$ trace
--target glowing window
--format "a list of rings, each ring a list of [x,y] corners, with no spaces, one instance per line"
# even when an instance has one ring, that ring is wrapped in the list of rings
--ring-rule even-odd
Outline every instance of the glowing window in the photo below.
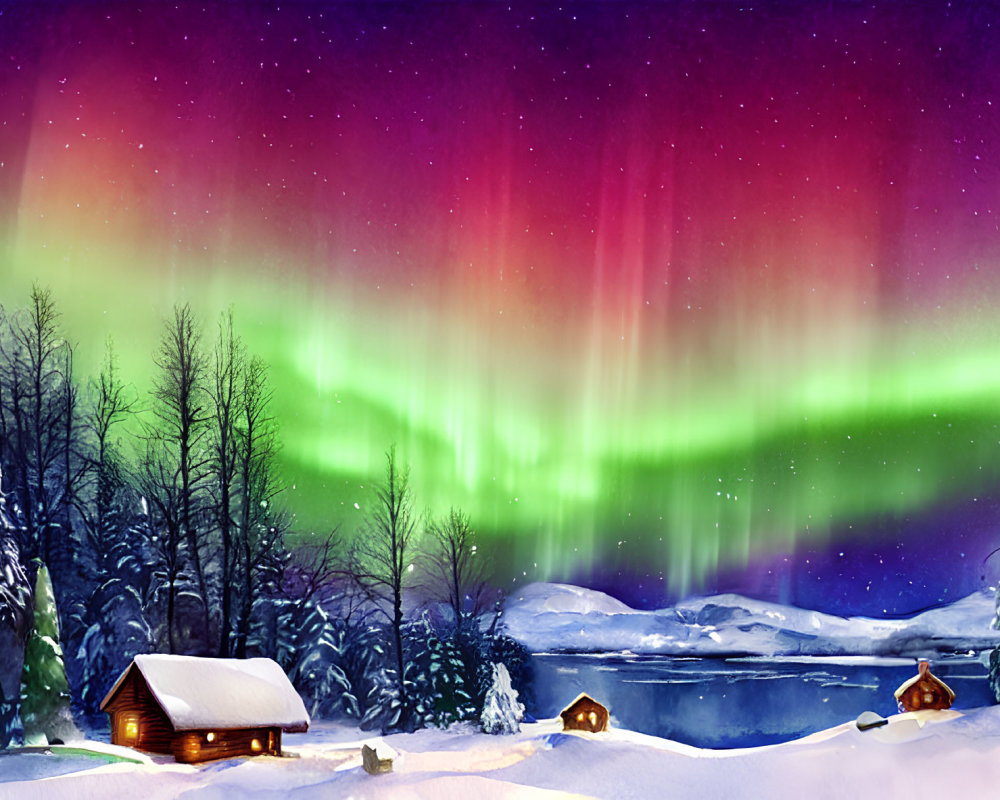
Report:
[[[577,716],[577,721],[581,722],[583,721],[585,716],[583,712],[579,712]]]
[[[211,732],[207,733],[206,738],[207,742],[211,743],[215,741],[216,737],[215,733],[214,732]]]
[[[120,730],[120,734],[126,742],[133,742],[138,739],[139,730],[138,717],[135,713],[128,713],[122,717]]]
[[[934,698],[932,694],[928,692],[923,695],[924,704],[925,703],[929,703],[933,702]]]
[[[262,750],[262,746],[260,740],[256,738],[251,740],[251,747],[252,751],[256,752],[260,752]]]
[[[589,719],[591,726],[596,728],[597,724],[597,717],[596,712],[591,711],[589,715]]]

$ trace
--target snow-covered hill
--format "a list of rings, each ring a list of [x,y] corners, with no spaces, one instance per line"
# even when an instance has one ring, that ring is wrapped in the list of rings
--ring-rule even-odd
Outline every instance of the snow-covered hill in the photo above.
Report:
[[[900,620],[885,620],[862,617],[845,618],[751,599],[733,594],[689,599],[669,608],[652,611],[638,611],[603,593],[565,584],[536,583],[526,586],[506,600],[504,615],[505,631],[533,652],[554,651],[600,652],[616,651],[697,656],[741,654],[754,655],[837,655],[920,656],[932,653],[993,648],[1000,640],[1000,632],[990,628],[995,614],[993,592],[977,592],[952,604]]]

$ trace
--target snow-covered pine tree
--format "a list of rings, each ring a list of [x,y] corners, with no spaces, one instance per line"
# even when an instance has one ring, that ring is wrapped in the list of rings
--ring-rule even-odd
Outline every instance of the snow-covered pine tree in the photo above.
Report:
[[[154,645],[153,632],[146,618],[141,587],[147,582],[146,567],[142,560],[142,542],[140,532],[132,528],[115,546],[113,572],[101,576],[102,582],[84,603],[77,623],[84,632],[80,638],[72,642],[78,674],[75,685],[84,713],[91,716],[98,715],[100,703],[117,678],[137,654],[152,652]]]
[[[513,734],[520,730],[519,726],[524,714],[524,706],[518,701],[518,692],[512,687],[509,673],[502,662],[493,664],[493,678],[491,687],[487,693],[481,717],[482,730],[491,734]]]
[[[31,596],[29,580],[19,558],[19,552],[15,538],[15,528],[7,511],[4,495],[0,491],[0,652],[5,655],[0,661],[0,749],[6,748],[12,737],[14,724],[20,705],[20,687],[26,639],[31,626]]]
[[[454,722],[475,718],[477,710],[474,698],[474,665],[472,665],[473,679],[469,677],[469,668],[457,638],[454,634],[438,635],[426,615],[419,620],[406,626],[407,671],[405,677],[411,686],[416,718],[424,726],[446,727]]]
[[[359,697],[366,688],[352,684],[352,676],[345,669],[354,643],[342,620],[336,619],[320,606],[311,603],[304,606],[286,600],[279,636],[280,649],[278,659],[306,703],[311,716],[328,719],[343,716],[360,718],[362,713]]]
[[[63,742],[83,738],[74,723],[70,709],[70,694],[59,642],[58,618],[51,580],[45,564],[39,564],[35,586],[34,627],[27,641],[21,685],[21,714],[26,744],[47,744],[59,740]]]

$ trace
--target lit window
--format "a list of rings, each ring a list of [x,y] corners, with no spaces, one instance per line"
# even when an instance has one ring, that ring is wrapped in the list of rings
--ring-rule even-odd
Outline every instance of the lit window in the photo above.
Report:
[[[932,703],[934,699],[933,694],[932,694],[928,692],[923,695],[924,704],[925,703]]]
[[[215,733],[214,732],[211,732],[207,733],[206,738],[207,742],[211,743],[215,741],[216,737]]]
[[[262,746],[260,740],[254,737],[251,742],[251,748],[253,752],[259,752],[262,750]]]
[[[139,732],[139,719],[137,713],[131,712],[123,715],[119,722],[120,727],[118,729],[119,735],[124,743],[130,744],[134,744],[138,738]]]
[[[585,716],[583,712],[579,712],[577,716],[577,721],[581,722],[583,721]]]

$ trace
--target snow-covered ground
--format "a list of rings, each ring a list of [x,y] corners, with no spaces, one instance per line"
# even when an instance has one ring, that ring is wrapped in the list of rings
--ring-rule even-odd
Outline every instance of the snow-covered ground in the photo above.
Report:
[[[356,729],[319,723],[309,733],[286,736],[287,757],[242,758],[185,766],[161,757],[141,758],[142,763],[105,763],[75,755],[8,752],[0,756],[0,800],[122,799],[259,800],[328,798],[445,799],[494,798],[671,798],[791,798],[909,797],[992,797],[1000,780],[1000,706],[964,712],[922,712],[891,717],[887,726],[861,732],[852,721],[791,743],[753,749],[721,751],[703,750],[623,730],[598,734],[562,733],[557,719],[523,726],[519,735],[491,736],[466,729],[430,730],[387,736],[382,740],[398,753],[392,773],[372,776],[362,770],[360,744],[372,740]]]
[[[628,651],[635,653],[693,656],[740,654],[768,656],[783,655],[837,655],[926,656],[932,653],[991,649],[1000,641],[1000,632],[990,627],[995,615],[994,595],[988,591],[978,592],[949,605],[900,620],[859,617],[844,618],[729,594],[687,600],[668,608],[652,611],[638,611],[603,593],[565,584],[535,583],[524,587],[505,602],[504,619],[505,631],[534,652],[557,651],[599,652]]]

